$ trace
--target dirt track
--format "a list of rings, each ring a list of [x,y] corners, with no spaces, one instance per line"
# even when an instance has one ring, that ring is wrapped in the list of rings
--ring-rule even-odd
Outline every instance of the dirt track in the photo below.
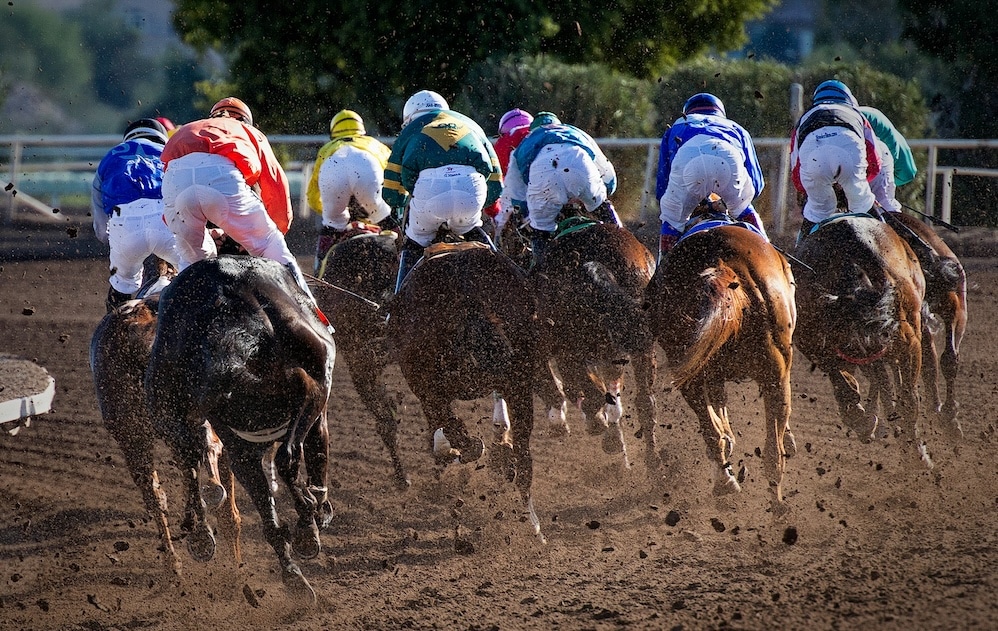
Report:
[[[403,494],[390,486],[388,458],[342,367],[338,368],[330,407],[335,519],[323,536],[324,553],[302,568],[320,596],[317,608],[301,608],[286,598],[273,555],[263,542],[255,509],[240,495],[244,523],[244,567],[231,567],[221,546],[215,560],[200,566],[179,546],[186,572],[177,586],[158,552],[155,528],[146,521],[140,498],[97,413],[87,360],[90,335],[103,313],[106,260],[4,262],[0,277],[0,350],[44,365],[56,379],[55,409],[15,436],[0,435],[0,629],[253,629],[257,628],[632,629],[775,628],[994,629],[998,590],[998,493],[993,410],[998,399],[998,264],[986,259],[967,259],[971,325],[964,341],[959,396],[965,439],[957,448],[928,433],[936,467],[932,472],[902,462],[889,441],[864,446],[839,424],[828,384],[798,355],[794,370],[794,428],[801,453],[789,463],[785,486],[792,512],[785,521],[772,522],[758,449],[764,444],[761,404],[751,383],[732,387],[732,423],[740,440],[735,453],[750,469],[741,496],[715,501],[695,419],[677,394],[658,387],[659,441],[669,465],[669,484],[649,482],[639,456],[629,472],[583,431],[577,414],[570,417],[575,432],[564,440],[547,436],[539,409],[535,434],[535,502],[548,543],[541,545],[521,521],[517,495],[479,466],[451,467],[435,480],[418,405],[400,380],[395,387],[404,405],[402,452],[415,484]],[[472,426],[487,438],[491,403],[485,400],[461,406]],[[174,509],[180,506],[173,467],[163,466]],[[640,453],[632,422],[627,435],[636,457]],[[455,532],[474,549],[455,551]],[[668,526],[670,510],[681,518]]]

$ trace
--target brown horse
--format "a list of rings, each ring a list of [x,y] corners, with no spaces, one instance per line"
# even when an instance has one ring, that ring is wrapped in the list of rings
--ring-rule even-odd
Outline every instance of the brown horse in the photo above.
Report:
[[[925,280],[917,259],[910,247],[886,224],[866,214],[841,214],[820,224],[799,244],[796,253],[802,269],[797,273],[799,319],[795,341],[799,350],[829,376],[843,422],[865,441],[873,439],[879,423],[874,409],[866,410],[855,374],[860,369],[870,380],[869,405],[883,404],[887,415],[898,415],[907,443],[913,444],[916,439],[919,408],[917,386],[921,365],[922,314]],[[919,446],[920,455],[927,459],[924,450]]]
[[[410,272],[392,304],[388,327],[393,353],[410,389],[418,398],[427,421],[429,445],[439,460],[466,462],[477,460],[485,450],[482,439],[470,436],[463,420],[454,413],[451,403],[495,396],[494,418],[494,441],[490,448],[490,464],[517,484],[535,534],[540,535],[540,523],[533,506],[531,491],[533,467],[529,443],[533,425],[533,378],[537,365],[535,307],[524,272],[506,257],[479,243],[439,244],[428,247],[422,260]]]
[[[644,291],[655,270],[655,258],[628,230],[614,225],[581,220],[575,216],[549,245],[544,260],[530,273],[538,304],[541,356],[550,361],[541,364],[537,392],[549,410],[548,417],[560,433],[569,431],[564,416],[566,399],[579,404],[590,434],[604,436],[603,447],[607,453],[623,453],[625,466],[630,466],[620,422],[623,412],[620,398],[624,367],[630,362],[634,372],[640,437],[644,438],[649,472],[657,469],[659,460],[655,446],[654,425],[655,400],[652,391],[656,369],[654,342],[644,311]]]
[[[698,418],[709,458],[715,463],[715,496],[742,490],[730,463],[735,437],[729,421],[725,383],[750,378],[758,384],[764,402],[766,425],[764,460],[774,514],[785,511],[781,486],[787,460],[797,449],[790,429],[792,341],[796,320],[793,274],[781,254],[757,232],[737,225],[725,224],[687,234],[665,258],[647,288],[651,326],[670,363],[674,383]]]
[[[355,388],[364,404],[375,418],[377,432],[388,451],[393,467],[395,485],[402,490],[410,484],[399,455],[398,440],[399,416],[396,403],[388,394],[384,372],[389,362],[385,317],[377,312],[375,303],[384,304],[393,292],[398,263],[394,238],[386,234],[365,233],[340,242],[330,250],[319,272],[320,283],[312,288],[315,297],[337,331],[337,352],[346,364]]]
[[[923,221],[903,213],[888,213],[890,226],[909,244],[915,242],[914,251],[919,257],[925,277],[925,303],[929,313],[922,323],[922,383],[928,393],[930,409],[939,414],[945,431],[953,436],[962,436],[962,430],[957,418],[958,404],[955,398],[955,385],[959,363],[959,348],[967,325],[966,274],[958,258],[938,234]],[[945,400],[939,400],[938,377],[940,371],[945,382]],[[927,252],[924,246],[914,240],[913,235],[922,241],[932,252]],[[942,352],[938,352],[935,342],[937,338],[941,342]],[[903,224],[898,227],[893,220]],[[929,261],[921,260],[923,256]]]
[[[189,526],[188,548],[196,560],[209,560],[214,552],[215,540],[205,520],[204,501],[197,480],[198,462],[205,450],[203,426],[207,419],[230,455],[232,470],[260,513],[263,534],[280,561],[284,583],[295,594],[315,601],[315,593],[291,557],[292,550],[302,559],[314,558],[320,552],[319,523],[324,517],[328,460],[328,438],[325,409],[330,391],[335,349],[332,337],[321,316],[286,268],[272,260],[241,256],[222,256],[193,263],[161,293],[158,322],[144,381],[151,417],[170,445],[186,486],[185,524]],[[299,519],[294,530],[280,524],[272,487],[260,462],[279,443],[273,461],[294,502]],[[301,476],[302,462],[307,474]]]
[[[150,288],[164,284],[175,276],[175,270],[164,261],[152,256],[144,263],[146,284],[137,294],[146,297],[127,302],[106,315],[97,326],[91,340],[90,362],[98,405],[105,427],[121,448],[127,468],[140,492],[146,509],[157,526],[162,544],[172,569],[179,574],[181,564],[174,548],[167,517],[167,496],[161,487],[154,461],[154,445],[158,436],[148,412],[143,379],[148,364],[156,326],[160,293],[150,293]],[[228,497],[224,510],[219,515],[219,525],[230,544],[235,563],[241,563],[239,536],[241,520],[235,499],[234,479],[229,468],[227,455],[221,449],[221,444],[210,428],[206,427],[206,441],[210,447],[205,458],[215,500],[212,505],[219,505]]]

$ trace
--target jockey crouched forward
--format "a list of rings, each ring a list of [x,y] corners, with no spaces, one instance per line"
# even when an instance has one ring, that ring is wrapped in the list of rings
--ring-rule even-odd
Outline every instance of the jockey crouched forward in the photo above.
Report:
[[[662,139],[657,177],[656,192],[660,200],[660,216],[662,226],[659,249],[659,262],[672,248],[681,236],[694,209],[713,193],[721,199],[731,216],[754,226],[763,236],[768,238],[760,218],[751,204],[764,188],[764,179],[751,136],[742,126],[726,117],[724,106],[720,99],[710,93],[700,93],[689,98],[684,105],[683,114],[667,131]]]
[[[879,216],[879,208],[870,184],[877,176],[881,168],[875,137],[870,124],[859,111],[857,101],[847,86],[836,80],[827,80],[818,85],[812,97],[812,108],[803,114],[791,136],[792,180],[797,191],[806,195],[798,243],[815,225],[838,212],[838,202],[834,185],[838,184],[845,196],[849,211],[855,213],[870,212]]]
[[[540,112],[530,124],[530,132],[516,148],[511,156],[496,223],[496,233],[501,234],[504,227],[514,213],[527,216],[532,231],[531,246],[533,255],[532,267],[536,268],[543,260],[548,243],[556,234],[558,216],[566,205],[577,202],[601,221],[621,226],[619,218],[608,198],[615,191],[617,182],[614,168],[593,139],[586,132],[572,125],[564,124],[551,112]]]
[[[403,128],[392,147],[384,178],[383,197],[398,217],[408,205],[404,229],[405,240],[400,253],[399,268],[395,291],[399,291],[406,276],[422,255],[424,249],[431,245],[441,227],[445,226],[456,235],[484,243],[494,250],[495,246],[483,229],[483,208],[497,203],[502,187],[501,168],[492,144],[480,126],[468,117],[449,109],[447,102],[437,93],[426,90],[415,93],[406,103],[403,112]]]
[[[319,150],[307,188],[307,198],[310,207],[322,215],[322,225],[316,246],[315,270],[317,274],[323,260],[331,248],[348,236],[351,220],[362,219],[386,229],[396,229],[398,225],[382,195],[384,172],[391,150],[375,138],[368,136],[362,118],[352,110],[341,110],[330,121],[330,141]],[[352,217],[351,209],[358,216]]]
[[[180,257],[177,251],[175,237],[163,221],[163,206],[162,191],[163,169],[161,153],[169,135],[166,128],[155,119],[143,118],[131,123],[125,130],[122,142],[111,149],[100,162],[93,180],[91,206],[94,229],[98,240],[109,245],[111,277],[106,303],[109,312],[132,297],[143,283],[143,260],[152,253],[174,266],[178,266]]]
[[[304,277],[284,238],[293,217],[288,180],[265,135],[254,127],[251,111],[240,99],[228,97],[213,105],[208,118],[188,123],[180,127],[169,139],[161,155],[166,169],[163,180],[164,218],[177,239],[181,270],[194,262],[216,256],[218,252],[212,236],[206,228],[209,221],[246,249],[249,254],[275,260],[287,268],[306,295],[315,303]]]

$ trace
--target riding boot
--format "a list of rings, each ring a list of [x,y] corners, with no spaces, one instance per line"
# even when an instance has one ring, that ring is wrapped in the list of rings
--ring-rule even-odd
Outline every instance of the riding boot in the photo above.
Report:
[[[682,234],[668,223],[663,223],[659,244],[659,252],[657,265],[660,265],[664,259],[677,243]]]
[[[543,230],[533,229],[531,237],[531,248],[532,254],[531,265],[531,269],[535,269],[543,264],[546,256],[546,251],[550,242],[554,237],[554,232],[545,231]]]
[[[403,245],[400,253],[398,274],[394,294],[398,294],[406,277],[418,261],[423,256],[424,247],[411,239],[407,239]]]
[[[110,287],[107,295],[106,302],[107,313],[109,313],[132,298],[131,294],[120,292],[111,287]]]
[[[607,199],[593,211],[594,216],[601,222],[615,225],[618,227],[623,227],[620,219],[612,203]]]
[[[332,227],[323,225],[319,233],[316,246],[316,256],[314,264],[314,273],[318,275],[323,262],[331,248],[342,240],[345,235],[346,231],[338,230]]]
[[[800,246],[804,239],[812,230],[816,224],[808,219],[803,218],[795,243],[795,248],[800,247]]]
[[[485,230],[484,228],[479,226],[472,229],[468,232],[462,235],[461,236],[467,241],[479,242],[485,244],[494,252],[498,251],[496,246],[492,239]]]

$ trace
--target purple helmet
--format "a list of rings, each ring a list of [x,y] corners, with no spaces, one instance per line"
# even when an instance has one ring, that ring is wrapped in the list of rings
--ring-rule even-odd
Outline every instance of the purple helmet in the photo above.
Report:
[[[499,124],[499,135],[508,135],[518,128],[524,127],[528,127],[533,120],[533,116],[527,112],[518,108],[506,112],[501,118]]]
[[[690,97],[685,103],[683,109],[683,114],[687,115],[696,113],[701,114],[711,114],[726,117],[725,109],[721,100],[715,96],[709,93],[699,93]]]

